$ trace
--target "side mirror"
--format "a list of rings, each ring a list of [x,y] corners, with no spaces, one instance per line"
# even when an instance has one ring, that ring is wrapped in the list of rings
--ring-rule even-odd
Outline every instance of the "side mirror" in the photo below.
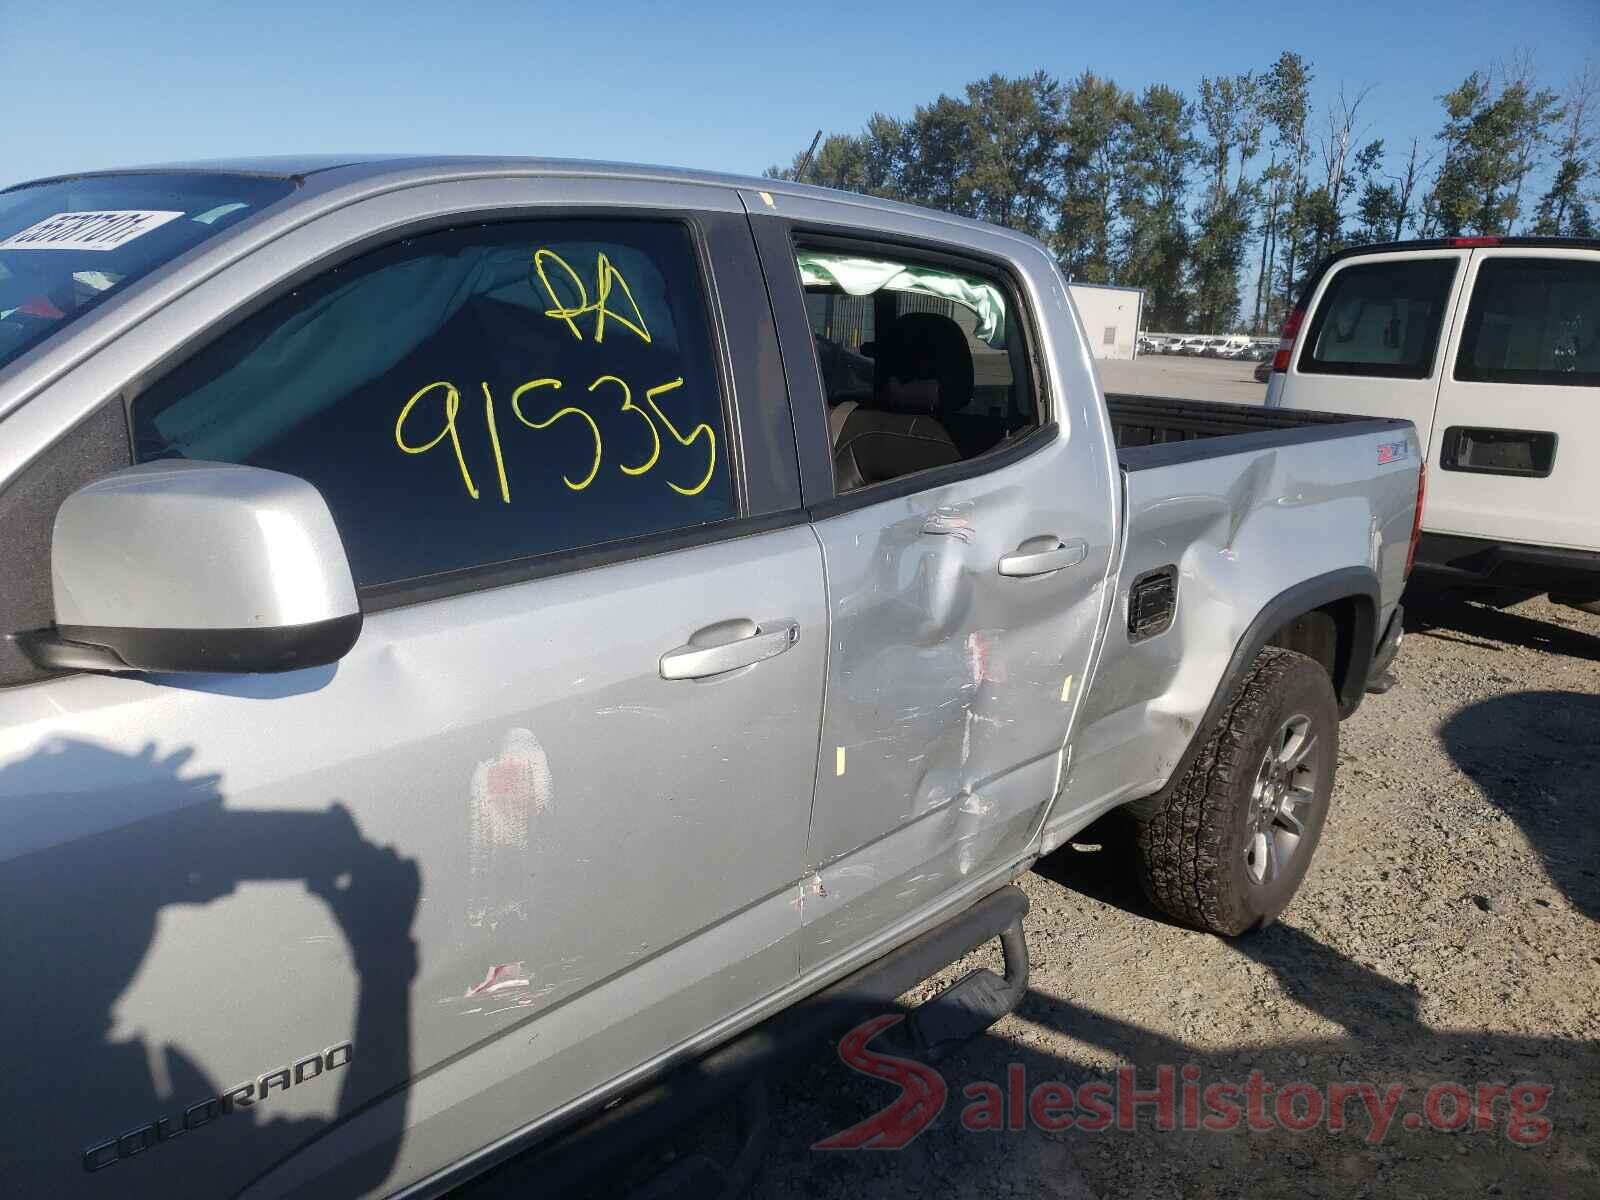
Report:
[[[51,668],[154,672],[279,672],[333,663],[349,651],[360,633],[362,617],[344,548],[325,501],[313,485],[297,477],[255,467],[166,459],[126,469],[81,488],[64,500],[55,519],[51,549],[55,628],[16,636],[21,647],[39,664]]]

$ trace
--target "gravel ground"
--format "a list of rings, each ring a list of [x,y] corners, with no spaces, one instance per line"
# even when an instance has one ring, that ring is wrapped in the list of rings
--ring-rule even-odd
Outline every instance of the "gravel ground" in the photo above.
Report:
[[[1148,908],[1131,877],[1121,828],[1105,821],[1025,875],[1033,966],[1029,992],[1015,1013],[941,1066],[950,1094],[940,1118],[903,1151],[817,1152],[810,1145],[873,1114],[896,1097],[895,1086],[854,1073],[827,1047],[772,1082],[772,1139],[751,1195],[758,1198],[934,1196],[1163,1197],[1600,1197],[1600,821],[1594,784],[1600,773],[1600,618],[1533,600],[1508,609],[1411,598],[1397,688],[1369,700],[1342,729],[1341,768],[1331,816],[1309,879],[1281,921],[1264,932],[1231,942],[1173,926]],[[1364,1081],[1405,1086],[1393,1125],[1378,1145],[1360,1099],[1349,1100],[1344,1131],[1158,1132],[1148,1116],[1134,1132],[970,1132],[962,1129],[963,1088],[979,1080],[1006,1086],[1008,1064],[1024,1066],[1028,1087],[1055,1078],[1075,1087],[1134,1066],[1139,1088],[1152,1089],[1159,1065],[1198,1067],[1200,1088],[1263,1071],[1267,1083]],[[1507,1100],[1495,1102],[1495,1129],[1452,1133],[1404,1126],[1434,1084],[1548,1084],[1548,1137],[1524,1147],[1506,1136]],[[658,1162],[728,1137],[724,1117],[656,1152]],[[991,945],[905,999],[916,1001],[977,964],[999,965]]]

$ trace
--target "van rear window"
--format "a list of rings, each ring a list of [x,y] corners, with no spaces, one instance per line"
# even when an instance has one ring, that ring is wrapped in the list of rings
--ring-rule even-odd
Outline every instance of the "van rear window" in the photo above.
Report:
[[[1324,293],[1308,333],[1297,369],[1303,373],[1378,376],[1418,379],[1429,377],[1457,265],[1456,256],[1348,265],[1337,272]]]
[[[1466,381],[1576,386],[1600,386],[1600,263],[1575,259],[1492,257],[1480,263],[1455,368],[1455,378]]]

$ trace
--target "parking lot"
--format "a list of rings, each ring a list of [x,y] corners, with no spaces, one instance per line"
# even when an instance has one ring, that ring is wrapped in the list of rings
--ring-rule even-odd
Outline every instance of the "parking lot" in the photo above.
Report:
[[[1096,364],[1107,392],[1168,396],[1228,403],[1261,403],[1265,393],[1265,385],[1254,381],[1253,372],[1258,364],[1250,361],[1171,355],[1143,355],[1134,360],[1102,360]]]
[[[0,1200],[992,1200],[1600,1199],[1600,395],[1600,0],[1532,0],[1515,20],[1439,0],[1361,11],[1143,4],[1134,34],[1096,10],[899,6],[485,5],[447,22],[385,4],[184,6],[7,5],[0,60],[22,104],[0,180],[0,940],[4,955]]]

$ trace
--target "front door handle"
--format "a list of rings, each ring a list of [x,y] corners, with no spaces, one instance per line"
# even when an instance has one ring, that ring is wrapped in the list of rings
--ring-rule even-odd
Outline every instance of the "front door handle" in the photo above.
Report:
[[[659,661],[659,674],[665,680],[698,679],[718,675],[770,659],[788,650],[798,642],[800,629],[797,621],[789,619],[757,623],[748,619],[735,619],[708,626],[696,632],[686,644],[662,655]]]
[[[1076,565],[1086,559],[1087,545],[1081,538],[1066,543],[1051,534],[1027,539],[1013,552],[1002,556],[999,562],[999,572],[1002,576],[1021,577],[1042,575]]]

